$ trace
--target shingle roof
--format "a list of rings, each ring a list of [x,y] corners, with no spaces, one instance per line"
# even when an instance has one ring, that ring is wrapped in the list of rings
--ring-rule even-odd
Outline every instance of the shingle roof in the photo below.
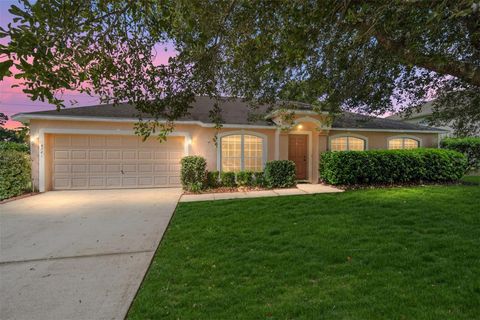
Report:
[[[391,130],[443,131],[444,130],[435,128],[413,124],[395,120],[373,117],[349,112],[345,112],[335,118],[331,128],[340,129],[366,129]],[[262,105],[254,109],[247,103],[241,99],[234,99],[226,98],[220,100],[221,116],[224,124],[275,126],[273,122],[264,118],[270,109],[268,106]],[[21,114],[21,116],[37,115],[71,117],[86,117],[109,118],[138,118],[139,113],[133,105],[123,104],[115,106],[106,104],[104,105],[98,105],[63,109],[59,111],[55,110],[41,111]],[[213,123],[209,116],[209,112],[213,107],[214,101],[207,97],[197,97],[191,108],[188,115],[177,120],[182,121],[199,121],[203,123],[209,124]],[[307,104],[299,103],[298,110],[311,110]],[[149,115],[141,115],[146,119]]]
[[[363,129],[406,130],[431,131],[444,131],[446,130],[416,124],[408,123],[401,121],[383,118],[373,117],[349,112],[345,112],[335,118],[331,128],[348,128]]]

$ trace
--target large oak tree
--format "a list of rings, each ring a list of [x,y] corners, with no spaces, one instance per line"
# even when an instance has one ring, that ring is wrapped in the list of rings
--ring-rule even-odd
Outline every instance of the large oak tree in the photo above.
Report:
[[[247,1],[143,0],[139,1],[91,0],[38,0],[34,4],[24,1],[9,10],[14,17],[12,24],[0,32],[0,36],[10,38],[8,44],[0,46],[0,77],[11,76],[14,65],[19,72],[14,76],[23,80],[24,91],[34,99],[46,100],[60,107],[64,104],[59,95],[64,90],[76,90],[100,96],[104,102],[133,102],[140,112],[149,114],[155,119],[168,119],[167,123],[143,120],[138,126],[139,133],[146,135],[160,127],[163,133],[171,130],[173,122],[188,111],[188,106],[197,94],[213,96],[238,96],[261,103],[294,100],[311,103],[321,110],[336,112],[342,109],[378,114],[398,108],[410,110],[430,99],[436,100],[434,119],[437,123],[453,121],[459,134],[464,135],[480,130],[480,4],[472,0],[397,0]],[[173,44],[178,54],[170,60],[168,65],[155,65],[154,60],[155,50],[165,44]],[[211,115],[220,120],[218,107]]]

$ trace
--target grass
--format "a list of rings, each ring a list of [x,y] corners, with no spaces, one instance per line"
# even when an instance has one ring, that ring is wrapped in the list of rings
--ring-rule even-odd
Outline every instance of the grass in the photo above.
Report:
[[[480,185],[480,176],[476,175],[478,176],[464,176],[462,179],[462,181],[467,182],[469,184],[473,184]]]
[[[480,188],[476,186],[429,187],[364,190],[333,194],[188,203],[180,203],[128,315],[128,319],[471,319],[478,318],[480,311]]]

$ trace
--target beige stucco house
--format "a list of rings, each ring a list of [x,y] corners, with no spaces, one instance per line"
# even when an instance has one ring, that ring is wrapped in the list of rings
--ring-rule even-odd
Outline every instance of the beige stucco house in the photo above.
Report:
[[[332,119],[329,115],[315,112],[309,105],[294,103],[291,110],[281,109],[270,111],[265,106],[253,111],[263,116],[252,117],[252,109],[240,99],[221,99],[223,127],[218,131],[208,116],[214,102],[206,97],[197,97],[188,115],[176,121],[175,130],[165,142],[160,143],[154,137],[144,141],[134,134],[134,123],[138,121],[136,109],[130,105],[113,106],[109,105],[92,106],[18,114],[13,117],[16,121],[29,122],[31,133],[32,174],[35,187],[40,191],[71,189],[90,189],[168,187],[180,185],[180,159],[186,155],[199,155],[206,158],[209,170],[231,171],[246,170],[261,171],[268,160],[289,159],[295,162],[297,169],[297,179],[318,183],[319,154],[328,150],[357,150],[438,147],[438,137],[444,130],[392,120],[365,116],[352,113],[344,113]]]

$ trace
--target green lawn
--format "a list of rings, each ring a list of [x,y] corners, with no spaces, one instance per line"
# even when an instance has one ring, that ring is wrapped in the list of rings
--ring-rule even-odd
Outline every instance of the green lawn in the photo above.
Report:
[[[480,176],[466,176],[462,178],[462,181],[466,182],[470,184],[475,184],[480,185]]]
[[[354,191],[336,194],[267,198],[180,204],[128,315],[129,319],[470,319],[479,318],[480,311],[480,186],[440,186],[435,187],[401,188]]]

